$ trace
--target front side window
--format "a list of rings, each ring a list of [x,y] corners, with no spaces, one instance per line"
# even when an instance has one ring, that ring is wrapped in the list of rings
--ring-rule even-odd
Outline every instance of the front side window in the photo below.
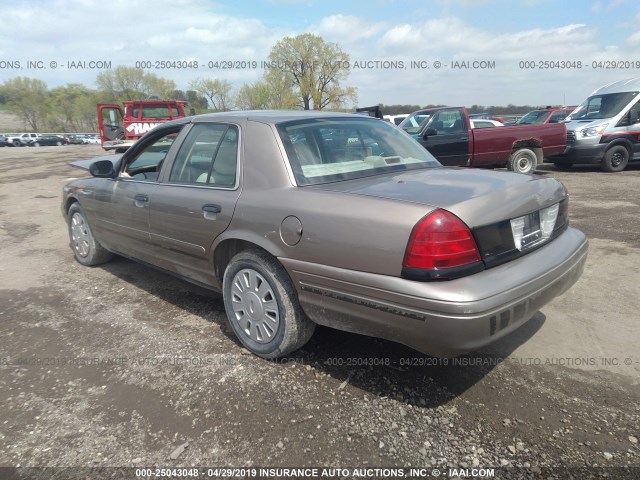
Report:
[[[424,148],[401,131],[387,122],[372,119],[338,118],[290,121],[277,126],[298,185],[311,185],[364,177],[398,171],[441,166],[438,161]]]
[[[123,177],[130,177],[137,180],[156,181],[160,172],[163,162],[170,148],[182,127],[181,125],[174,131],[160,137],[142,150],[125,165],[123,170],[120,175]]]
[[[568,111],[557,111],[552,114],[550,119],[548,123],[558,123],[565,119],[566,117],[570,112]]]
[[[402,121],[399,126],[407,132],[407,133],[412,134],[418,133],[421,129],[426,123],[432,114],[429,112],[414,112]]]
[[[169,177],[169,182],[176,183],[216,186],[221,187],[234,187],[236,183],[238,150],[238,128],[234,125],[206,123],[200,123],[193,126],[183,142],[177,155]]]

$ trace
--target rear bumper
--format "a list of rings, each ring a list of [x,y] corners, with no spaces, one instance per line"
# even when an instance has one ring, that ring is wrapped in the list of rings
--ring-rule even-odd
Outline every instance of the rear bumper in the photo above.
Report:
[[[571,287],[581,276],[587,256],[588,244],[585,236],[577,230],[570,228],[548,245],[509,263],[458,280],[439,282],[417,282],[395,277],[352,271],[289,259],[280,259],[292,278],[297,288],[300,302],[307,315],[317,323],[344,330],[383,338],[401,343],[428,354],[438,356],[454,356],[488,345],[524,324],[542,307]]]

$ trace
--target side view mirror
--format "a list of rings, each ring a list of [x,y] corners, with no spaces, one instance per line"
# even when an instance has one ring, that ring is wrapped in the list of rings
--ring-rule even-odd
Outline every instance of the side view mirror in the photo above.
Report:
[[[437,135],[437,130],[434,128],[430,127],[426,129],[426,130],[423,134],[423,138],[426,139],[427,137]]]
[[[114,164],[109,160],[100,160],[95,162],[90,165],[89,170],[92,176],[96,177],[105,178],[111,178],[115,177]]]

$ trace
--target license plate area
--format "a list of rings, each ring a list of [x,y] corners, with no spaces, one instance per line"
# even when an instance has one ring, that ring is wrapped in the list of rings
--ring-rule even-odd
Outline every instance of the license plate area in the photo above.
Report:
[[[559,205],[555,204],[547,208],[510,220],[511,228],[515,247],[521,251],[525,251],[549,239],[552,233],[558,215]]]

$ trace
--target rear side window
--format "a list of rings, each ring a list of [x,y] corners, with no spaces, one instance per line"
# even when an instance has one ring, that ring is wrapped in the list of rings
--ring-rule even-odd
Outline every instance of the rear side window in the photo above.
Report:
[[[232,187],[236,186],[237,172],[238,144],[238,128],[234,125],[206,123],[195,124],[182,144],[178,153],[170,174],[169,182],[174,183],[215,186],[220,187]]]

